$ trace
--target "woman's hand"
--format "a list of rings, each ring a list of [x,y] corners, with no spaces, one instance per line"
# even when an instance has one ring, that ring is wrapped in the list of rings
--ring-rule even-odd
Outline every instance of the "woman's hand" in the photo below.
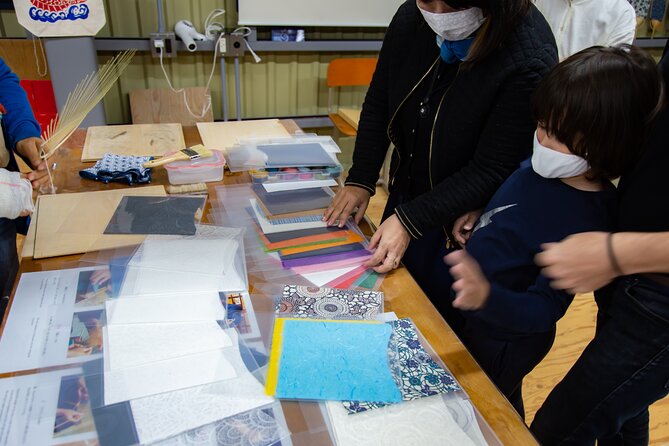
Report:
[[[485,304],[490,294],[490,284],[481,270],[477,261],[464,250],[458,250],[444,257],[444,261],[451,266],[450,272],[455,280],[451,288],[456,292],[456,297],[452,304],[456,308],[463,310],[477,310],[482,308]]]
[[[542,272],[545,276],[553,280],[550,285],[554,288],[567,290],[571,293],[582,293],[596,290],[610,283],[616,276],[607,253],[607,241],[608,233],[602,232],[590,232],[572,235],[557,243],[551,243],[542,245],[543,252],[536,255],[535,261],[539,266],[543,267]]]
[[[324,214],[323,219],[330,226],[334,225],[338,222],[338,227],[343,227],[350,216],[356,207],[358,208],[355,219],[355,221],[358,225],[361,221],[368,206],[371,195],[368,191],[362,188],[354,186],[345,186],[339,190]]]
[[[44,186],[48,184],[47,161],[42,159],[40,155],[43,140],[35,137],[29,137],[17,142],[15,148],[17,153],[27,160],[34,172],[27,174],[27,178],[31,183],[34,189],[38,189],[40,186]]]
[[[453,226],[452,232],[455,239],[461,246],[465,246],[471,236],[475,224],[482,212],[482,209],[468,212],[457,219]]]
[[[374,254],[366,264],[366,266],[371,267],[378,273],[386,273],[398,267],[410,241],[410,236],[395,214],[382,223],[371,239],[369,250],[375,250]]]

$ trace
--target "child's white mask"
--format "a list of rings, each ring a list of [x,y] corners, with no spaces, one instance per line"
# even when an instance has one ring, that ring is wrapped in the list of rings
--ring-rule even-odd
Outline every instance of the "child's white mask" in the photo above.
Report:
[[[426,11],[419,7],[419,9],[425,20],[432,30],[444,39],[452,42],[462,40],[470,36],[477,30],[478,30],[485,20],[481,9],[474,7],[459,11],[447,13],[435,13]]]
[[[531,161],[533,169],[536,173],[545,178],[568,178],[582,175],[590,169],[588,162],[584,159],[576,155],[563,153],[546,147],[539,143],[536,132],[535,131],[533,153]]]

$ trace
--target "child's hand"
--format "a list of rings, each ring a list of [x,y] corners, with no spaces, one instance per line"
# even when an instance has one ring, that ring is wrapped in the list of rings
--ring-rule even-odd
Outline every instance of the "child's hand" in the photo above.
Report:
[[[476,310],[480,309],[485,305],[490,293],[490,284],[482,272],[477,261],[464,250],[459,250],[448,255],[443,259],[447,264],[451,266],[450,271],[455,281],[451,288],[456,292],[456,297],[452,304],[456,308],[463,310]]]
[[[461,246],[465,246],[471,236],[475,224],[482,212],[482,209],[468,212],[457,219],[453,226],[452,232],[455,239]]]

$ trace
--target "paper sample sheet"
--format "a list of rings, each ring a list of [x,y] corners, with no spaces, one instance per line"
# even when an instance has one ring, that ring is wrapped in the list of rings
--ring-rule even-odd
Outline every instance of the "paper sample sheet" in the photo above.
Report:
[[[104,232],[106,234],[156,234],[179,235],[194,235],[203,213],[207,197],[186,197],[172,196],[164,197],[124,196],[118,206]]]
[[[342,319],[346,320],[357,319],[374,320],[383,312],[384,296],[383,292],[312,287],[289,285],[285,285],[281,296],[276,303],[276,312],[294,317],[326,319]]]
[[[389,345],[393,328],[388,324],[365,321],[335,321],[283,318],[276,318],[267,383],[267,392],[280,398],[318,400],[358,400],[392,402],[399,402],[402,396],[391,373],[389,354]]]
[[[349,415],[345,408],[339,403],[331,401],[326,402],[328,412],[331,420],[337,444],[341,446],[404,446],[408,445],[423,446],[475,446],[475,444],[455,421],[444,402],[440,396],[433,396],[357,414]]]
[[[107,370],[113,370],[136,367],[141,365],[164,361],[214,350],[218,350],[232,345],[232,341],[216,321],[204,322],[159,323],[151,324],[115,324],[106,326],[105,346],[106,350],[105,357],[108,361],[105,365]]]
[[[156,296],[124,296],[120,298],[105,301],[107,325],[120,324],[143,324],[158,323],[216,321],[225,319],[225,305],[221,301],[218,292],[170,294]]]

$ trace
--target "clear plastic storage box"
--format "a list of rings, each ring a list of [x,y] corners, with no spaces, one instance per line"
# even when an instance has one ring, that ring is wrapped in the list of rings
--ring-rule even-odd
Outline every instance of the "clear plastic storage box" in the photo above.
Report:
[[[192,160],[175,162],[165,165],[167,171],[170,184],[177,185],[221,181],[224,175],[225,158],[221,152],[212,150],[213,157],[200,158]]]

